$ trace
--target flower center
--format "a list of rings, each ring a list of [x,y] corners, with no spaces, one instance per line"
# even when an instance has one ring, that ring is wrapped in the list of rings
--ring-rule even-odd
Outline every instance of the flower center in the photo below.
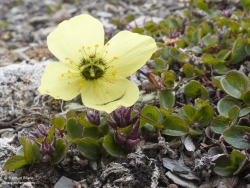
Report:
[[[106,57],[104,56],[103,58],[103,53],[101,54],[97,53],[97,48],[100,46],[97,44],[96,43],[94,53],[91,53],[91,47],[87,47],[87,49],[86,49],[83,47],[78,51],[83,54],[82,55],[81,61],[78,67],[81,72],[81,76],[86,80],[91,80],[89,81],[95,80],[102,77],[107,69],[108,68],[106,64],[107,64],[104,58]]]
[[[83,57],[79,66],[80,72],[81,70],[81,75],[87,80],[94,80],[102,77],[104,74],[107,68],[105,60],[101,58],[97,57],[95,55],[93,56],[89,56],[89,58]]]

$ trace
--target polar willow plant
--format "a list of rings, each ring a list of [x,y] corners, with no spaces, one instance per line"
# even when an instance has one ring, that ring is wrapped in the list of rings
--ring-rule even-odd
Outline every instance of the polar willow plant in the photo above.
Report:
[[[81,94],[83,104],[86,106],[100,111],[111,112],[120,106],[128,107],[134,104],[137,100],[139,96],[139,91],[137,86],[126,78],[142,67],[156,50],[156,44],[153,38],[125,31],[121,31],[108,42],[104,45],[104,30],[100,21],[89,15],[82,14],[67,21],[63,21],[47,38],[48,49],[58,58],[60,62],[51,62],[46,68],[38,91],[42,94],[48,94],[57,99],[70,100]]]

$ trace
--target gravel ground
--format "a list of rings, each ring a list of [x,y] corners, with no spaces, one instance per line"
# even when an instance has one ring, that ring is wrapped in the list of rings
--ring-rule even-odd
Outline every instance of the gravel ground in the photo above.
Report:
[[[59,100],[55,100],[48,96],[41,96],[37,91],[44,68],[48,62],[55,60],[53,56],[48,50],[46,44],[46,37],[61,21],[83,13],[88,14],[100,19],[104,26],[108,38],[110,38],[118,31],[125,28],[119,28],[111,23],[111,19],[124,20],[126,16],[132,14],[137,18],[133,22],[126,24],[125,29],[129,29],[135,25],[143,25],[147,19],[156,22],[169,16],[176,14],[186,6],[183,0],[94,0],[2,0],[0,2],[0,127],[0,164],[1,166],[8,156],[12,156],[16,151],[19,144],[18,139],[27,132],[31,126],[38,122],[49,123],[49,119],[55,114],[70,108],[81,107],[76,105],[80,98],[73,100],[74,103],[65,103]],[[150,184],[152,188],[158,185],[170,188],[175,188],[179,186],[169,183],[176,182],[184,187],[188,187],[192,188],[199,187],[197,182],[202,180],[191,172],[188,173],[190,181],[184,180],[170,172],[165,174],[166,170],[162,167],[156,159],[157,151],[149,149],[147,155],[138,150],[134,153],[130,154],[126,159],[117,159],[109,158],[99,162],[106,165],[101,172],[97,172],[96,163],[92,162],[81,172],[73,171],[67,171],[69,163],[64,159],[65,166],[57,167],[53,167],[41,164],[36,164],[28,169],[24,168],[11,172],[3,171],[0,167],[0,184],[4,187],[60,187],[104,187],[108,188],[123,187],[134,187],[135,180],[132,178],[136,175],[141,187],[145,187]],[[187,172],[182,163],[175,164],[175,161],[163,161],[163,165],[167,168],[176,168],[181,171]],[[224,178],[218,179],[214,178],[213,183],[219,181],[222,187],[226,187],[230,181],[233,188],[234,182],[239,181],[237,178]],[[207,162],[208,158],[204,157],[195,162],[202,163],[202,167],[206,166],[212,159]],[[167,152],[175,154],[174,145],[160,152]],[[121,177],[117,175],[129,171],[131,176]],[[205,187],[209,188],[212,186],[209,182],[203,184],[203,188]],[[139,86],[142,82],[133,77]],[[72,160],[77,160],[73,155],[68,157]],[[25,182],[27,183],[13,184],[9,182]],[[135,164],[139,161],[140,165],[135,168]],[[34,183],[29,182],[40,182],[39,186]],[[24,175],[21,179],[20,174]]]

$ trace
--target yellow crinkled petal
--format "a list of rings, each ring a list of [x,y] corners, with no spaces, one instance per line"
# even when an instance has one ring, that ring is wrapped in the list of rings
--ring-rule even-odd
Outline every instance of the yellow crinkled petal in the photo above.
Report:
[[[82,100],[85,106],[101,111],[106,111],[104,112],[110,113],[116,109],[120,106],[124,106],[127,107],[131,106],[137,101],[139,94],[139,90],[137,86],[132,82],[124,78],[120,78],[122,79],[112,80],[115,83],[113,84],[102,80],[91,82],[86,83],[86,87],[83,87],[81,91],[82,95]]]
[[[129,32],[130,31],[122,31],[117,34],[108,42],[109,44],[107,47],[108,53],[106,57],[107,60],[111,60],[115,57],[119,57],[112,62],[113,68],[106,71],[111,71],[115,70],[117,71],[117,75],[125,77],[129,76],[142,67],[151,56],[156,50],[156,45],[155,40],[151,37],[138,34]]]
[[[65,58],[68,58],[74,61],[75,65],[79,63],[83,55],[78,51],[84,46],[88,54],[89,52],[88,47],[90,47],[90,53],[95,53],[95,45],[98,45],[97,52],[102,49],[104,42],[104,31],[102,23],[98,20],[89,15],[82,14],[73,18],[69,20],[64,21],[58,25],[58,27],[48,35],[47,40],[48,48],[61,62],[65,62]]]
[[[44,74],[41,80],[41,84],[38,90],[42,94],[46,94],[50,95],[56,99],[70,100],[77,96],[79,93],[80,95],[80,89],[83,83],[83,80],[79,72],[75,67],[71,65],[66,63],[52,62],[45,69]]]

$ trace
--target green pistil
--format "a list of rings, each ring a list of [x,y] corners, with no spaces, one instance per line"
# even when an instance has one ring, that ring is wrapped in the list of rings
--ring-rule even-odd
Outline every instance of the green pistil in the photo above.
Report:
[[[101,58],[90,57],[90,59],[82,59],[80,64],[79,67],[79,68],[81,71],[82,76],[87,80],[94,80],[99,78],[102,77],[106,70],[107,69],[105,61]]]

